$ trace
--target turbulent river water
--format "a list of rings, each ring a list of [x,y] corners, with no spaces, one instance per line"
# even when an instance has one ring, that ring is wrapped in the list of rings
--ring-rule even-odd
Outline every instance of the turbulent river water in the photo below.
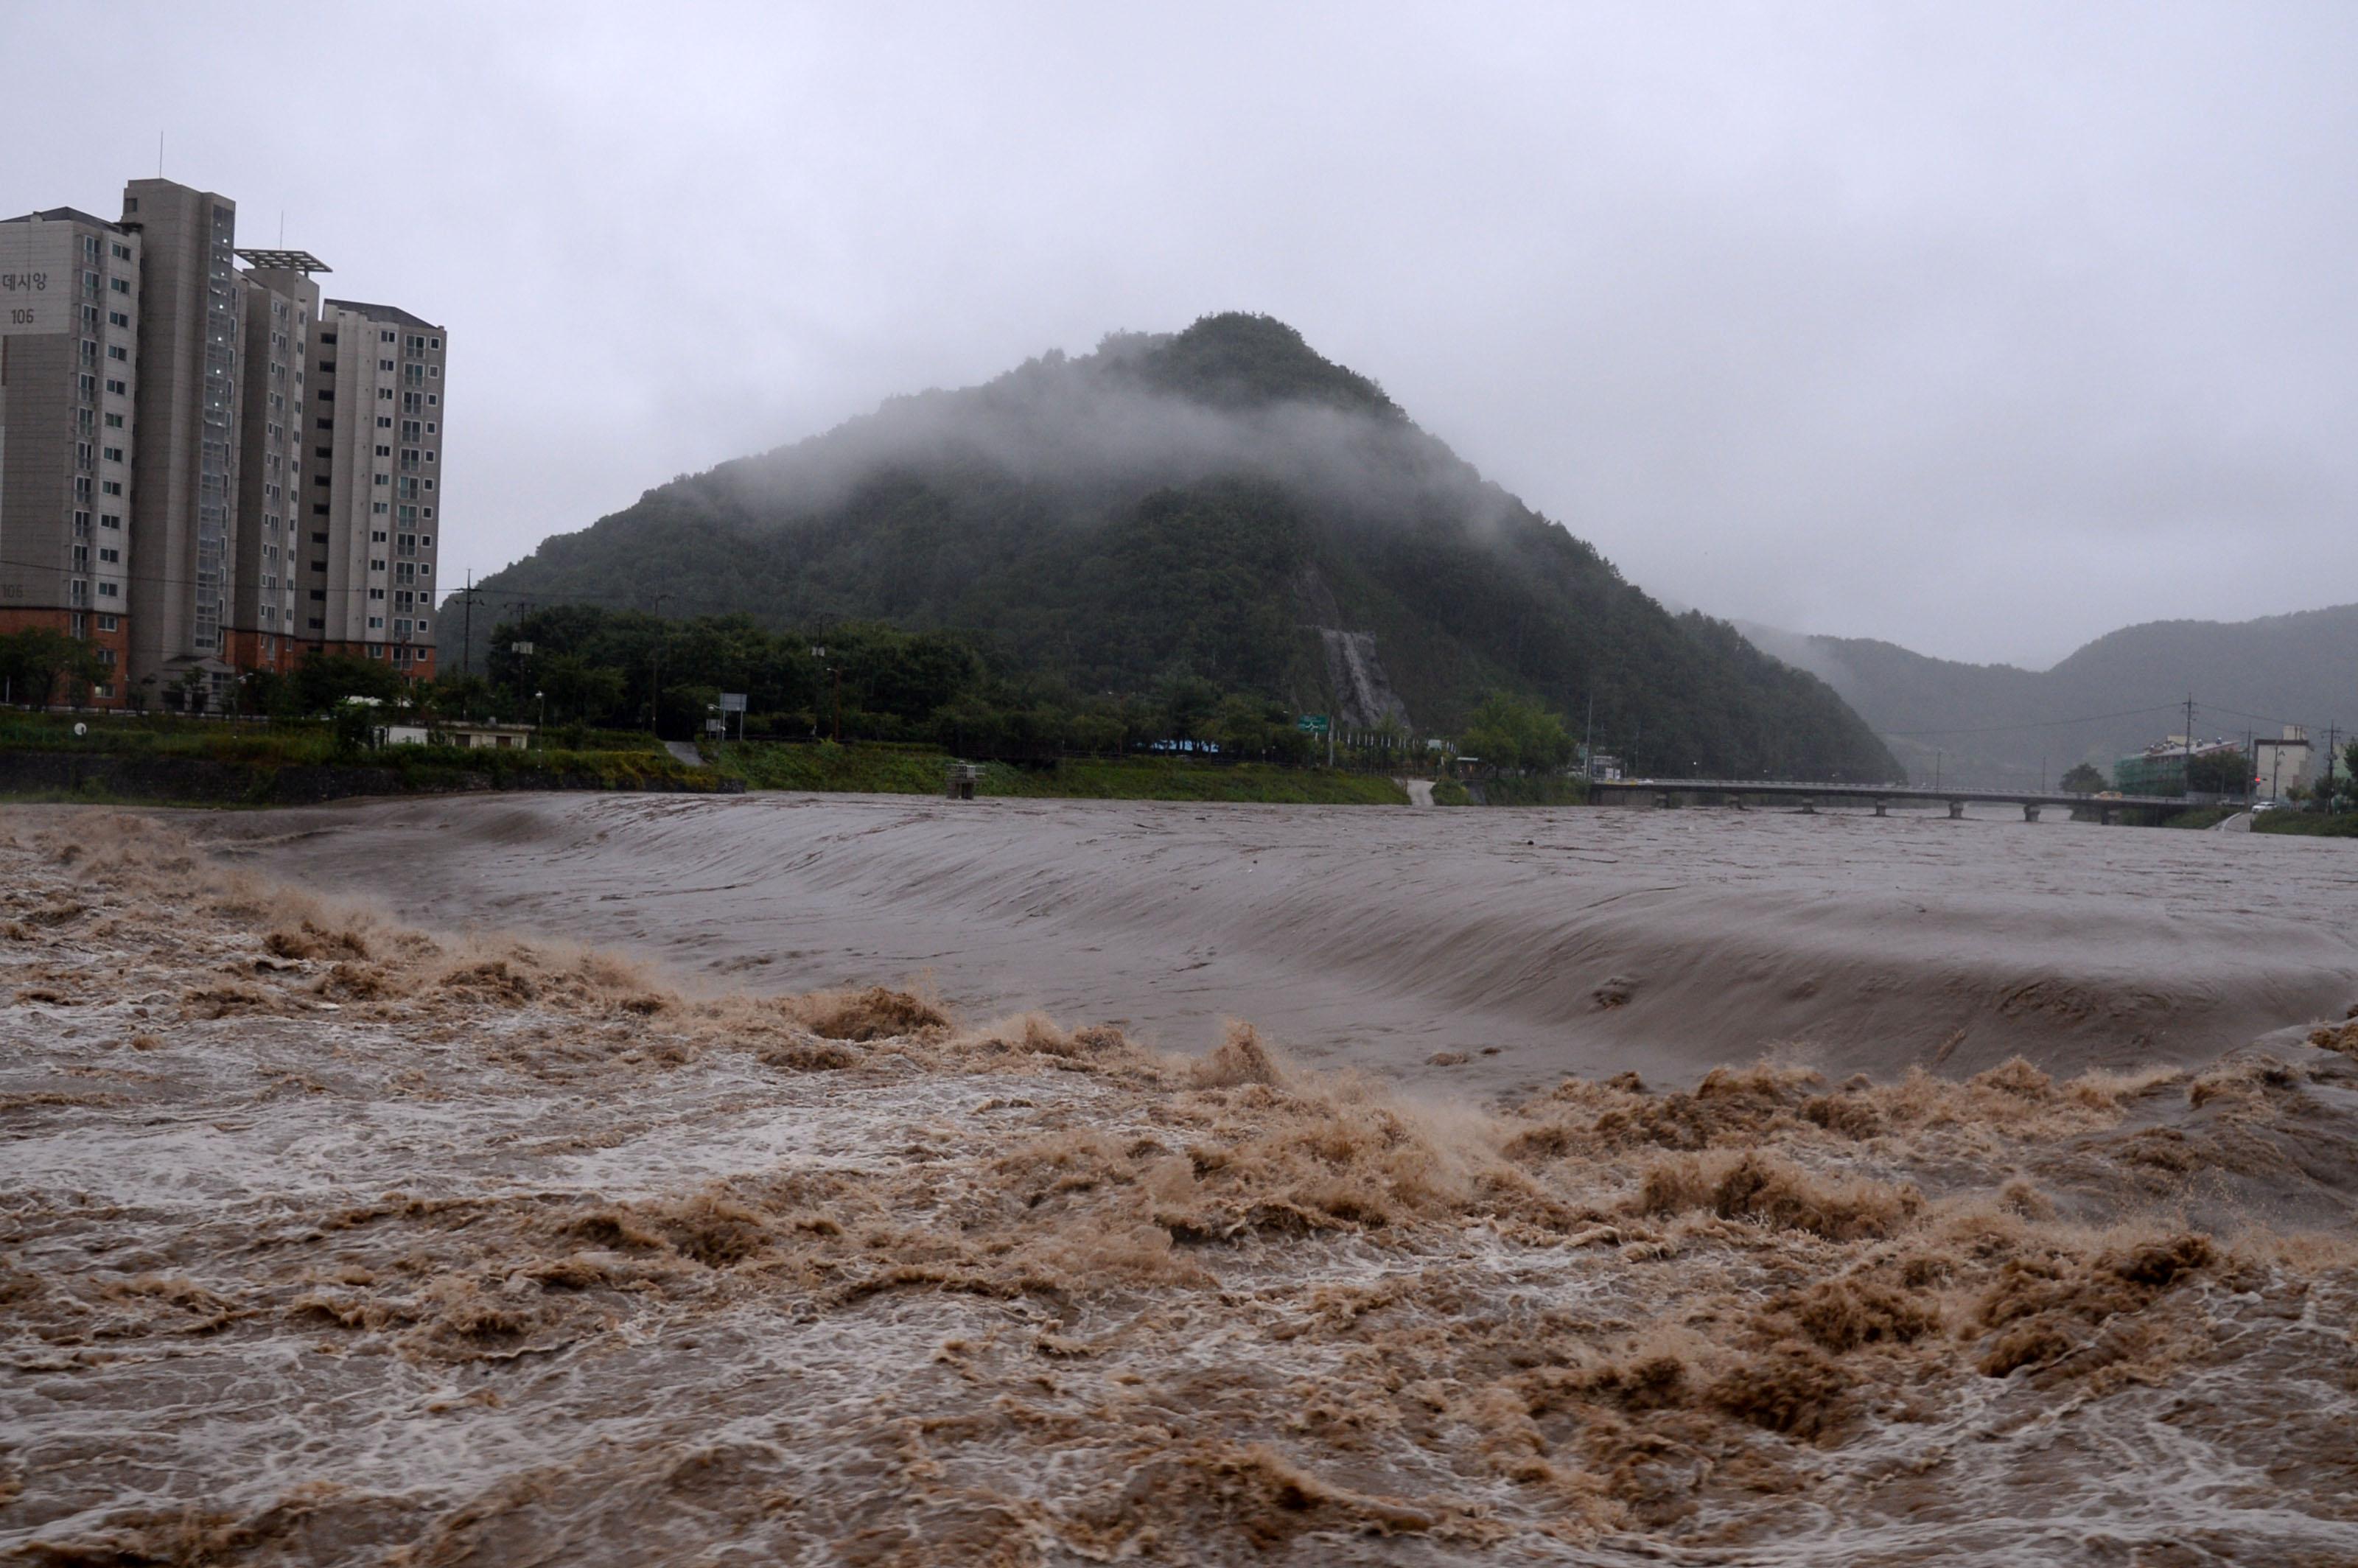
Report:
[[[2346,1565],[2358,1553],[2358,854],[2340,844],[1947,817],[1224,807],[785,797],[504,797],[188,817],[12,807],[0,823],[0,1559],[48,1564],[1302,1563]]]
[[[1203,1049],[1225,1015],[1246,1018],[1303,1055],[1483,1092],[1628,1068],[1683,1078],[1776,1048],[1838,1073],[1931,1065],[1970,1073],[2020,1053],[2051,1070],[2189,1062],[2358,1000],[2358,932],[2350,920],[2358,856],[2343,844],[2020,820],[2018,810],[1953,822],[1942,814],[1585,810],[1401,810],[791,795],[707,799],[513,795],[209,817],[197,826],[237,858],[317,888],[365,890],[407,918],[567,935],[656,959],[684,978],[775,990],[926,978],[969,1012],[1039,1007],[1061,1017],[1116,1019],[1150,1044]]]

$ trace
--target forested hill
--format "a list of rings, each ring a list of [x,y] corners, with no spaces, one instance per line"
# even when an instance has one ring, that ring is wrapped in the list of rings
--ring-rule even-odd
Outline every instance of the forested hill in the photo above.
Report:
[[[867,620],[968,637],[996,670],[1050,701],[1148,693],[1190,676],[1309,711],[1404,714],[1418,731],[1448,734],[1494,688],[1536,696],[1578,729],[1594,697],[1597,743],[1661,773],[1894,776],[1893,758],[1825,684],[1762,654],[1723,622],[1667,612],[1581,541],[1488,481],[1408,418],[1372,381],[1321,358],[1291,329],[1269,318],[1223,314],[1171,335],[1116,334],[1083,358],[1051,352],[980,386],[898,398],[822,436],[675,481],[479,584],[484,604],[585,602],[688,615],[741,612],[776,629]],[[494,616],[477,615],[479,643]]]
[[[1821,673],[1877,729],[1911,769],[1928,779],[1938,761],[1949,777],[1996,784],[2023,784],[2085,761],[2107,771],[2116,759],[2184,728],[2183,701],[2194,698],[2196,732],[2203,739],[2276,735],[2286,721],[2309,726],[2321,742],[2330,725],[2349,730],[2358,714],[2358,604],[2234,622],[2174,621],[2142,623],[2106,633],[2046,671],[1940,660],[1877,640],[1794,636],[1763,628],[1746,629],[1763,647]]]

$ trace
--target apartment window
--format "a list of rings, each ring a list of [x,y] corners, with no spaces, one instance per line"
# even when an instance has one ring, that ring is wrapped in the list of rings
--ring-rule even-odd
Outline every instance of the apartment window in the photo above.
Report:
[[[314,532],[311,535],[311,543],[325,546],[330,541],[329,534],[322,532]]]
[[[124,416],[118,413],[110,412],[104,415],[104,422],[107,427],[111,428],[119,429],[125,427]]]
[[[380,501],[372,503],[372,513],[375,514],[385,514],[389,510],[390,503]]]
[[[372,543],[378,544],[383,544],[386,542],[388,536],[386,532],[380,530],[372,532]]]
[[[381,487],[389,485],[391,481],[391,475],[380,472],[373,475],[373,485]]]
[[[439,379],[439,366],[428,365],[427,370],[427,375],[429,379]]]
[[[389,429],[393,427],[394,420],[390,416],[379,416],[376,419],[376,428]]]
[[[419,541],[421,548],[428,550],[433,549],[434,540],[432,535],[420,535]]]
[[[128,354],[126,346],[116,344],[110,344],[107,348],[107,356],[112,360],[127,362]]]
[[[121,481],[109,480],[102,481],[101,490],[105,495],[118,497],[124,495],[124,486]]]
[[[98,552],[100,562],[109,564],[119,563],[121,557],[119,548],[112,547],[101,547]]]
[[[103,528],[120,530],[122,524],[122,520],[120,514],[101,514],[100,523]]]
[[[111,253],[115,259],[127,260],[131,259],[132,254],[127,246],[119,243],[111,243]]]
[[[378,362],[378,367],[381,372],[392,372],[396,368],[395,363],[393,360],[382,359]]]
[[[114,632],[119,630],[119,618],[113,614],[101,614],[98,618],[98,629],[102,632]]]
[[[376,457],[388,458],[392,456],[393,449],[386,445],[377,445],[374,449]]]
[[[405,618],[395,618],[394,625],[395,636],[406,638],[410,634],[411,622]],[[401,651],[406,654],[406,650]]]
[[[313,589],[309,591],[309,599],[314,601],[324,601],[325,596],[324,589]],[[314,621],[314,626],[319,623]]]
[[[433,449],[427,449],[424,454],[425,461],[429,464],[437,462],[437,454]]]
[[[128,296],[132,292],[128,280],[121,278],[114,278],[109,280],[112,291]]]
[[[121,328],[129,328],[130,319],[126,312],[109,310],[108,319],[111,325]]]
[[[106,461],[120,462],[124,460],[124,449],[120,448],[110,447],[103,449],[103,456]]]
[[[382,401],[391,401],[394,397],[394,389],[390,387],[383,387],[378,389],[378,398]]]
[[[418,619],[415,624],[416,634],[422,639],[429,634],[429,622],[425,619]]]
[[[332,417],[320,417],[316,420],[316,429],[322,431],[332,431],[333,427]]]
[[[382,330],[380,334],[380,341],[387,343],[391,343],[396,341],[396,333],[391,330]]]
[[[308,628],[315,631],[324,629],[324,619],[313,617],[308,620]]]
[[[112,582],[103,581],[98,584],[98,593],[100,597],[112,598],[120,598],[119,585]]]
[[[425,431],[430,436],[437,433],[438,427],[435,422],[429,421],[425,424]]]
[[[370,629],[383,629],[384,618],[381,616],[372,616],[367,619]],[[383,654],[382,647],[371,647],[370,656],[373,658],[381,658]]]
[[[325,516],[330,514],[330,506],[324,503],[315,503],[313,507],[313,514],[319,516]]]
[[[438,395],[427,394],[426,402],[427,406],[438,406]]]
[[[322,345],[330,346],[336,345],[339,340],[337,332],[327,331],[319,334],[317,341]]]

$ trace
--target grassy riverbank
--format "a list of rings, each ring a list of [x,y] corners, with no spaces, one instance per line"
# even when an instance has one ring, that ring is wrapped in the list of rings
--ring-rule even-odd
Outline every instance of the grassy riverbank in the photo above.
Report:
[[[1218,764],[1188,758],[1157,756],[1115,759],[1065,759],[1038,768],[986,763],[976,793],[987,796],[1144,799],[1243,803],[1402,805],[1407,796],[1389,777],[1319,769],[1299,769],[1256,763]],[[754,741],[705,747],[716,773],[757,789],[867,792],[936,795],[943,792],[950,754],[931,747],[874,743],[784,744]]]
[[[527,750],[494,750],[437,746],[357,747],[341,743],[326,721],[231,722],[163,715],[108,716],[11,713],[0,716],[0,799],[186,805],[285,804],[363,794],[437,793],[472,789],[708,790],[728,786],[713,772],[680,763],[648,735],[620,732],[552,731],[565,745]]]
[[[2346,813],[2330,816],[2289,810],[2277,810],[2255,815],[2253,831],[2309,837],[2358,838],[2358,813]]]

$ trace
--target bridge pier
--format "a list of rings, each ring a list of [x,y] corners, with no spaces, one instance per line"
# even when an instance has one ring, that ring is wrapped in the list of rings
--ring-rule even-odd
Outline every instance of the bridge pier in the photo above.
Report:
[[[1887,803],[1885,799],[1878,797],[1874,801],[1874,815],[1878,817],[1884,817],[1887,816]]]
[[[2114,811],[2108,806],[2099,807],[2099,820],[2100,826],[2110,827],[2114,822]]]
[[[1951,819],[1962,819],[1965,814],[1965,802],[1952,799],[1948,802],[1948,812]]]
[[[2038,823],[2040,819],[2040,807],[2038,804],[2025,803],[2023,806],[2026,823]]]

